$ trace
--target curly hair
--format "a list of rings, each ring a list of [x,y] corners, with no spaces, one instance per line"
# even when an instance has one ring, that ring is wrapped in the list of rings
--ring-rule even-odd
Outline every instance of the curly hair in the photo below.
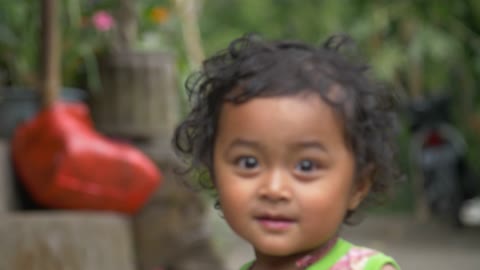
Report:
[[[318,94],[342,119],[346,144],[352,151],[355,157],[357,174],[368,166],[373,167],[371,192],[367,198],[377,200],[385,197],[391,185],[397,177],[397,170],[395,158],[395,142],[397,122],[394,94],[369,76],[369,66],[356,59],[350,54],[344,52],[344,48],[352,48],[353,41],[346,35],[336,35],[329,38],[318,48],[298,41],[268,41],[253,35],[246,35],[231,42],[228,48],[203,62],[203,70],[190,76],[186,83],[189,99],[192,104],[192,109],[186,118],[175,130],[173,144],[177,153],[189,166],[189,170],[202,169],[213,179],[213,150],[220,110],[224,102],[242,103],[256,97],[297,95],[302,92],[310,92]],[[210,184],[202,187],[214,190],[214,185]],[[353,213],[349,212],[345,220],[346,224]]]

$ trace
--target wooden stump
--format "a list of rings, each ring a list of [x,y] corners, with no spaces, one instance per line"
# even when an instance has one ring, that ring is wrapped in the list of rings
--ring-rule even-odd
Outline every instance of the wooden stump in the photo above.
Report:
[[[141,270],[149,270],[161,268],[180,270],[220,270],[225,269],[223,263],[212,248],[210,233],[205,226],[206,208],[205,202],[196,191],[190,190],[180,182],[184,180],[172,171],[175,163],[173,158],[168,158],[157,162],[164,175],[164,182],[141,212],[133,218],[133,228],[139,265]]]

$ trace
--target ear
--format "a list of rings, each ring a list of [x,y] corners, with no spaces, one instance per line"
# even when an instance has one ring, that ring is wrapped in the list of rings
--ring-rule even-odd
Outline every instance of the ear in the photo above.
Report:
[[[368,194],[371,188],[373,181],[373,176],[375,168],[374,164],[369,164],[361,171],[356,180],[352,188],[352,192],[348,206],[349,210],[353,210],[357,208],[365,198]]]

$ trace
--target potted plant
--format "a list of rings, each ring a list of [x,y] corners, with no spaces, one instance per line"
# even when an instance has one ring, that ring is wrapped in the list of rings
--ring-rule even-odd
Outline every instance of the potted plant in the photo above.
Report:
[[[173,1],[157,1],[145,0],[141,1],[121,0],[115,8],[110,10],[114,15],[117,26],[114,30],[115,37],[110,44],[110,48],[102,53],[99,59],[101,90],[93,92],[91,106],[92,114],[98,129],[106,134],[127,139],[156,140],[168,140],[174,126],[177,122],[179,102],[177,82],[177,57],[176,52],[182,43],[179,28],[179,18],[175,15]]]

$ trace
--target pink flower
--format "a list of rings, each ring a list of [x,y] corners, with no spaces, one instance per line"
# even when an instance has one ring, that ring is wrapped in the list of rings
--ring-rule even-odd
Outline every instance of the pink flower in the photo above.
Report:
[[[113,18],[108,12],[104,11],[97,11],[92,17],[92,22],[96,29],[103,32],[110,30],[114,25],[115,23]]]

